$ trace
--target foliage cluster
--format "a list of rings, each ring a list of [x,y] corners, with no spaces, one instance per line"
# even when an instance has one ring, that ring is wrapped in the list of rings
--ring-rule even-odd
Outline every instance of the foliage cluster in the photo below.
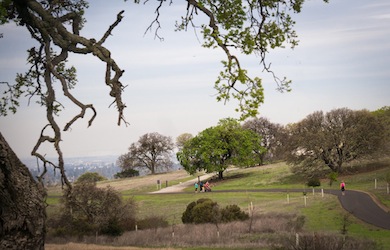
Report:
[[[118,165],[124,170],[138,168],[146,168],[153,174],[157,173],[159,169],[160,170],[165,170],[170,168],[173,163],[171,157],[174,148],[174,144],[171,137],[162,135],[156,132],[152,133],[148,133],[141,136],[137,142],[131,144],[127,153],[120,156],[118,160]]]
[[[385,126],[375,115],[366,110],[361,110],[355,111],[345,108],[341,108],[325,113],[321,111],[315,112],[309,115],[301,121],[288,127],[288,138],[286,159],[293,167],[294,172],[307,177],[316,177],[325,167],[333,172],[342,173],[344,164],[356,160],[383,154],[384,145],[386,141],[385,131],[390,128]]]
[[[316,187],[321,186],[321,183],[319,178],[317,177],[313,177],[309,179],[307,183],[307,186],[310,187]]]
[[[131,199],[124,201],[119,193],[110,187],[102,188],[98,188],[94,182],[79,182],[73,186],[73,190],[66,190],[65,194],[61,201],[60,215],[56,217],[52,217],[48,222],[48,227],[51,228],[55,235],[75,235],[79,236],[88,235],[103,234],[115,236],[120,235],[125,231],[134,229],[135,223],[135,217],[136,207],[135,202]]]
[[[234,165],[238,167],[248,167],[256,165],[257,161],[256,156],[256,152],[261,152],[265,150],[261,145],[261,139],[257,134],[252,131],[244,129],[242,127],[235,119],[221,119],[217,126],[208,128],[199,133],[198,135],[186,141],[182,149],[177,154],[177,158],[185,170],[191,174],[195,173],[196,171],[219,172],[219,178],[222,179],[224,170],[228,168],[230,165]]]
[[[261,139],[260,145],[266,149],[255,153],[258,158],[257,164],[262,165],[267,162],[271,162],[279,160],[284,160],[284,153],[283,147],[286,143],[287,137],[288,139],[286,129],[282,125],[275,123],[270,122],[267,118],[261,117],[253,118],[246,121],[242,124],[242,128],[250,130],[257,134]]]
[[[207,198],[203,198],[196,201],[189,203],[187,207],[182,216],[182,222],[185,224],[192,223],[197,224],[208,223],[212,223],[216,224],[221,223],[225,223],[235,221],[243,221],[249,219],[249,215],[243,211],[236,205],[229,205],[224,208],[220,208],[217,202],[215,202]]]
[[[114,176],[115,179],[124,178],[134,177],[139,176],[139,171],[134,169],[125,169],[120,172],[116,173]]]
[[[108,180],[105,177],[100,175],[99,173],[95,172],[87,172],[78,177],[78,180],[77,178],[76,183],[85,182],[92,182],[94,183],[99,181]]]

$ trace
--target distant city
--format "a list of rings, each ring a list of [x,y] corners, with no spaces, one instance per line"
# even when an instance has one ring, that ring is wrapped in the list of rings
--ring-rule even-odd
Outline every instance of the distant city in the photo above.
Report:
[[[68,178],[73,183],[78,177],[86,172],[96,172],[108,179],[114,179],[115,174],[122,170],[116,164],[118,156],[100,156],[96,157],[85,157],[65,158],[65,168],[66,174]],[[29,159],[22,159],[22,161],[29,169],[32,174],[35,178],[41,174],[43,170],[43,165],[40,161],[39,164],[36,159],[33,158]],[[44,178],[44,183],[47,185],[55,185],[60,184],[60,173],[58,169],[54,170],[51,166],[47,168],[47,172]],[[48,159],[54,163],[56,163],[56,159]]]
[[[65,158],[65,169],[68,179],[72,182],[76,181],[78,177],[87,172],[96,172],[110,180],[110,179],[114,179],[114,175],[122,170],[116,163],[119,156],[98,156],[94,157],[81,157]],[[61,175],[58,169],[54,169],[54,168],[50,166],[47,168],[47,172],[44,177],[44,181],[45,185],[50,186],[61,184]],[[34,178],[35,178],[41,174],[43,170],[43,166],[42,161],[38,163],[36,159],[32,158],[27,159],[21,159],[24,164],[28,167]],[[179,164],[175,163],[170,170],[170,171],[179,169],[181,167]],[[144,175],[149,172],[142,169],[136,169],[140,171],[140,175]],[[56,159],[48,159],[54,163],[56,163]]]

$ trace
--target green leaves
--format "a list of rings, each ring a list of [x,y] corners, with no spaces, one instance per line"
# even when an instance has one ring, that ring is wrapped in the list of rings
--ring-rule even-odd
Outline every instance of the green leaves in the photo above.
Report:
[[[197,171],[205,170],[209,173],[214,171],[222,173],[228,166],[233,165],[240,167],[248,167],[256,164],[256,156],[255,152],[261,151],[261,139],[258,135],[251,131],[243,129],[239,123],[233,119],[224,119],[219,122],[217,126],[208,128],[199,133],[197,136],[187,141],[182,149],[177,154],[177,158],[182,166],[191,174],[193,174]]]
[[[200,25],[200,29],[204,39],[203,46],[207,48],[220,48],[225,52],[227,59],[222,61],[223,67],[215,83],[215,87],[217,91],[217,101],[222,101],[226,102],[233,98],[238,102],[238,106],[235,110],[240,113],[242,120],[258,114],[258,110],[264,99],[264,95],[261,78],[258,76],[250,76],[245,68],[240,65],[240,61],[234,53],[240,53],[246,55],[255,55],[260,56],[260,64],[264,71],[271,73],[277,85],[277,89],[281,91],[289,91],[291,82],[285,78],[281,79],[275,75],[266,62],[265,58],[270,49],[283,48],[288,43],[293,49],[298,43],[296,32],[293,29],[295,23],[289,14],[293,12],[297,13],[301,11],[303,0],[290,1],[270,0],[262,1],[252,0],[244,2],[237,0],[224,1],[216,0],[202,0],[198,1],[188,1],[189,5],[187,11],[187,16],[182,19],[182,24],[177,26],[183,31],[190,22],[194,27],[198,27],[194,23],[195,14],[202,12],[209,18],[209,23]]]
[[[258,109],[260,105],[264,102],[264,90],[262,86],[262,82],[260,78],[256,77],[252,79],[247,75],[247,71],[238,67],[237,64],[232,61],[230,62],[223,61],[222,63],[224,66],[224,70],[220,72],[214,87],[217,91],[217,101],[229,101],[231,97],[239,102],[238,106],[236,109],[237,112],[241,113],[240,119],[244,120],[249,117],[256,116],[258,113]]]

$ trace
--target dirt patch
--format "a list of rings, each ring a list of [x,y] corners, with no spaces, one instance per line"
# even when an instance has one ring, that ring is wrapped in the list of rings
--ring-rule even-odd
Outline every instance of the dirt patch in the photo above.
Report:
[[[98,183],[98,187],[105,187],[109,185],[113,188],[118,191],[122,191],[141,188],[147,186],[153,185],[157,185],[157,180],[160,180],[163,185],[167,181],[177,180],[186,178],[191,176],[184,170],[180,170],[176,171],[162,174],[150,175],[133,178],[129,178],[116,180],[112,180]]]

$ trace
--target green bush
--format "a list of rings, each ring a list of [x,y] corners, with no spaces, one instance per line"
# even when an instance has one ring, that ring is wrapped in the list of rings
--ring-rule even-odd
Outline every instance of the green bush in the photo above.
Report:
[[[192,222],[196,224],[209,223],[214,223],[218,222],[220,217],[220,213],[219,208],[217,203],[212,201],[213,200],[204,200],[203,202],[199,202],[192,210],[192,216],[193,220]]]
[[[96,187],[96,182],[85,182],[78,182],[71,191],[67,189],[61,201],[61,206],[60,213],[52,216],[48,221],[47,225],[52,234],[57,235],[81,236],[88,235],[103,234],[113,236],[121,235],[127,228],[132,221],[132,228],[134,228],[135,222],[134,216],[136,208],[135,203],[132,199],[123,200],[121,194],[109,187],[101,188]]]
[[[249,215],[241,210],[237,205],[229,205],[224,208],[220,209],[219,205],[215,202],[210,199],[199,199],[198,201],[189,203],[187,207],[182,216],[182,221],[184,224],[189,223],[199,224],[204,223],[210,223],[229,222],[239,220],[245,220],[249,218]]]
[[[307,183],[307,186],[312,187],[322,186],[321,185],[321,183],[318,177],[314,177],[310,179],[309,179]]]
[[[78,177],[76,183],[85,182],[95,182],[100,181],[107,180],[107,179],[99,174],[100,173],[94,172],[87,172]]]
[[[240,209],[237,205],[233,204],[234,205],[229,205],[222,209],[221,210],[221,218],[222,222],[226,222],[237,221],[237,220],[242,221],[249,219],[249,215]]]
[[[338,173],[337,172],[333,172],[333,170],[328,176],[329,182],[329,184],[331,187],[333,183],[336,182],[338,177]]]
[[[182,215],[182,222],[185,224],[190,223],[194,222],[193,221],[192,211],[193,209],[197,204],[196,202],[191,202],[191,203],[187,205],[187,207],[185,211]]]
[[[123,178],[127,178],[132,177],[139,176],[139,171],[132,169],[126,169],[122,171],[115,174],[114,177],[116,179]]]

